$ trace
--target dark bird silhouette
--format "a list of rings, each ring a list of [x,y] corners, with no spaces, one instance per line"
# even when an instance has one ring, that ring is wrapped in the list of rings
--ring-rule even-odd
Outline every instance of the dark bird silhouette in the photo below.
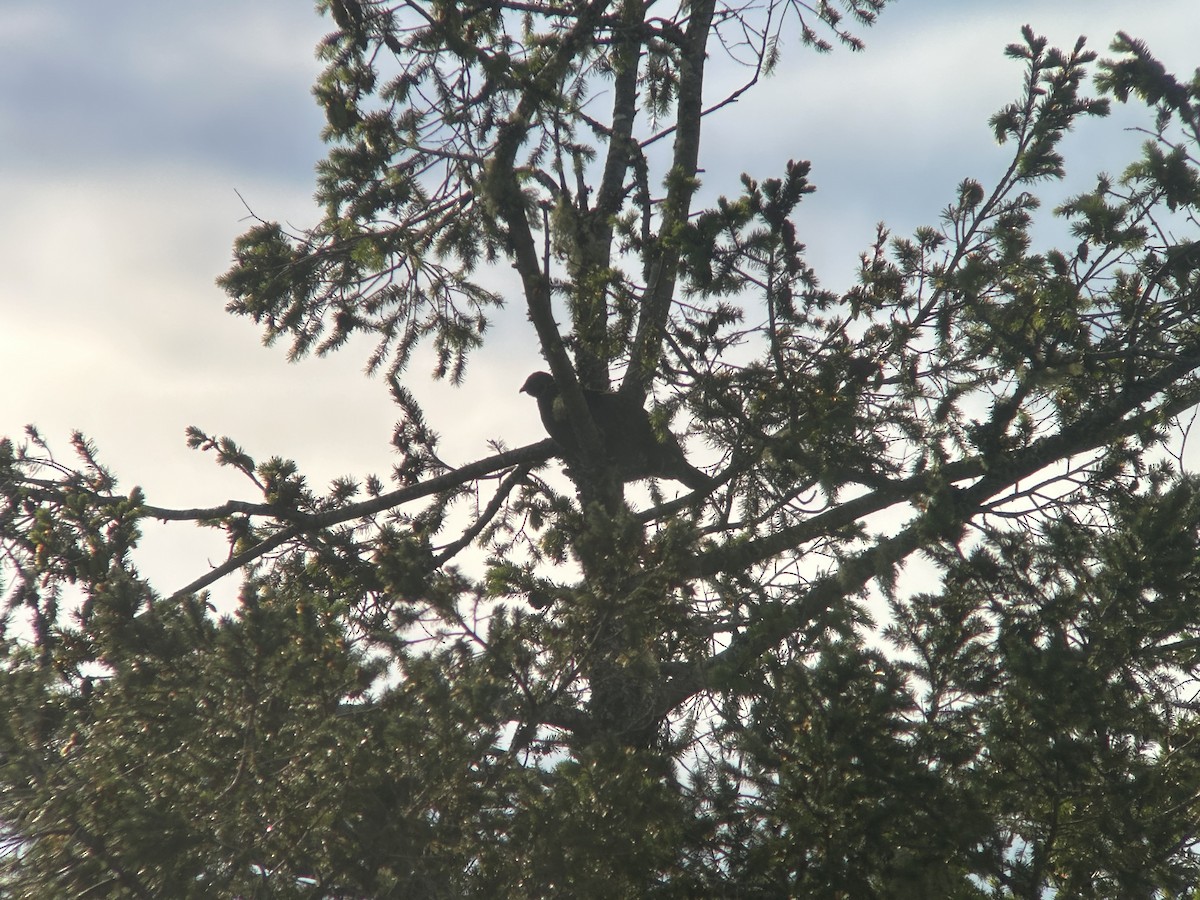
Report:
[[[688,463],[676,438],[668,432],[660,433],[654,429],[644,408],[632,395],[583,389],[583,395],[590,414],[600,434],[606,457],[626,481],[649,477],[667,478],[678,481],[693,490],[709,490],[714,483],[711,477]],[[550,373],[534,372],[519,390],[536,399],[543,424],[547,432],[559,446],[568,462],[579,455],[579,445],[560,397],[558,385]]]

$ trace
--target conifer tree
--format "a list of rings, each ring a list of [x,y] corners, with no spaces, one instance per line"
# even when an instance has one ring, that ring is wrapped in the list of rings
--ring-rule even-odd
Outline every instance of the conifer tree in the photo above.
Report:
[[[771,72],[784,30],[814,49],[857,48],[886,0],[811,4],[469,3],[324,0],[336,27],[320,48],[328,154],[316,172],[322,219],[301,233],[263,219],[237,240],[233,265],[220,279],[233,314],[249,318],[294,357],[374,346],[366,365],[387,383],[400,411],[394,472],[316,489],[288,458],[257,460],[233,438],[190,430],[190,445],[243,474],[262,498],[178,511],[121,487],[83,434],[65,459],[34,430],[0,443],[0,535],[7,616],[0,640],[0,892],[16,897],[1128,897],[1185,896],[1199,887],[1196,672],[1200,654],[1200,484],[1180,466],[1180,428],[1200,401],[1199,80],[1177,81],[1136,38],[1119,34],[1104,61],[1083,44],[1056,50],[1027,26],[1009,49],[1018,96],[989,120],[1007,165],[992,184],[966,176],[935,222],[905,237],[877,229],[850,291],[826,291],[809,265],[793,213],[814,187],[804,161],[772,174],[702,173],[726,197],[700,209],[700,136],[727,104]],[[410,363],[420,348],[433,349],[436,378],[459,382],[494,318],[526,315],[537,333],[528,368],[552,373],[559,437],[512,449],[482,434],[478,459],[452,466],[438,452],[438,430],[465,424],[417,403]],[[1143,155],[1046,212],[1037,192],[1068,175],[1059,142],[1079,120],[1108,113],[1110,98],[1150,108]],[[196,523],[228,534],[229,558],[180,589],[147,582],[131,559],[145,519]],[[660,448],[679,446],[712,483],[641,479],[595,412],[601,394],[622,409],[644,410]],[[727,50],[747,66],[741,87],[713,97],[705,72]],[[205,589],[225,576],[243,579],[237,612],[215,616]],[[1039,245],[1033,226],[1057,216],[1072,249]],[[918,563],[932,574],[917,591],[900,574]],[[496,270],[514,271],[520,291],[500,295]]]

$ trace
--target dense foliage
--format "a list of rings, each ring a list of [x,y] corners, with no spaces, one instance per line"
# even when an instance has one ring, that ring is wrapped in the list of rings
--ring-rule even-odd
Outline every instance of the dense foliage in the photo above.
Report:
[[[34,431],[0,444],[0,534],[7,613],[0,648],[0,888],[6,896],[587,897],[1177,897],[1200,886],[1197,668],[1200,664],[1200,483],[1181,468],[1182,430],[1200,399],[1199,80],[1178,82],[1134,38],[1118,36],[1106,61],[1084,48],[1052,49],[1028,27],[1007,53],[1025,73],[1019,96],[989,123],[1009,162],[994,185],[965,178],[936,224],[903,238],[880,229],[849,292],[823,290],[791,217],[812,187],[802,161],[771,178],[704,175],[738,193],[697,210],[700,135],[724,104],[704,89],[708,66],[745,63],[747,91],[775,65],[779,30],[797,29],[808,46],[858,45],[885,0],[741,5],[617,2],[407,3],[325,0],[337,27],[319,50],[328,65],[314,92],[327,112],[329,153],[317,172],[323,219],[303,234],[263,220],[240,238],[222,283],[230,307],[300,354],[354,349],[364,334],[402,412],[392,477],[315,489],[288,459],[257,462],[232,439],[191,431],[191,444],[246,475],[263,499],[174,511],[122,490],[82,435],[68,464]],[[528,368],[552,371],[569,453],[549,439],[452,468],[441,460],[435,422],[418,405],[407,363],[431,347],[438,377],[458,381],[494,316],[528,316],[537,330]],[[1107,114],[1108,97],[1151,107],[1142,157],[1054,209],[1071,250],[1037,247],[1038,188],[1066,175],[1058,144],[1077,119]],[[194,521],[228,532],[229,559],[171,597],[157,592],[132,564],[142,519]],[[669,428],[713,480],[631,482],[594,410],[604,390],[645,408],[667,447]],[[236,614],[215,616],[203,589],[236,572],[245,580]],[[517,273],[521,296],[498,297],[494,262]]]

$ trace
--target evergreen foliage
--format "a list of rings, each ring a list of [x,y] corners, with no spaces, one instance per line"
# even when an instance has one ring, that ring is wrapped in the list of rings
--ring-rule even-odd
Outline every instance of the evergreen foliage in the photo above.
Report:
[[[856,49],[886,0],[725,6],[706,0],[665,8],[639,2],[386,3],[381,0],[322,0],[337,26],[320,48],[329,153],[316,174],[323,219],[303,234],[263,221],[241,237],[222,283],[232,313],[249,317],[295,356],[335,351],[364,333],[402,411],[392,485],[374,476],[316,491],[288,459],[255,460],[232,439],[191,430],[190,444],[243,473],[263,498],[186,511],[153,506],[137,487],[125,493],[81,434],[67,463],[34,431],[0,442],[0,531],[6,612],[0,643],[0,894],[16,897],[1181,897],[1200,888],[1197,669],[1200,664],[1200,481],[1180,467],[1179,430],[1200,401],[1199,78],[1177,81],[1136,39],[1120,34],[1102,62],[1083,43],[1057,50],[1027,27],[1007,52],[1025,76],[1020,95],[989,123],[1009,163],[993,185],[966,177],[936,224],[902,238],[880,227],[849,292],[822,290],[792,216],[812,187],[803,161],[774,177],[743,176],[737,194],[696,209],[700,133],[724,105],[705,91],[705,70],[725,47],[751,56],[741,94],[774,66],[782,28],[822,51],[839,42]],[[496,315],[528,316],[537,333],[527,369],[550,368],[573,457],[565,480],[551,439],[449,468],[405,370],[419,346],[433,349],[436,377],[458,380]],[[1037,247],[1038,189],[1065,176],[1063,134],[1110,103],[1085,87],[1093,71],[1099,93],[1153,109],[1142,157],[1056,208],[1077,248]],[[586,401],[604,390],[643,407],[663,441],[679,434],[713,481],[685,494],[668,482],[630,487]],[[131,557],[144,519],[199,523],[228,533],[230,559],[171,596],[141,577]],[[245,580],[235,614],[215,616],[203,589],[234,572]],[[516,269],[522,295],[502,298],[486,286],[492,261]]]

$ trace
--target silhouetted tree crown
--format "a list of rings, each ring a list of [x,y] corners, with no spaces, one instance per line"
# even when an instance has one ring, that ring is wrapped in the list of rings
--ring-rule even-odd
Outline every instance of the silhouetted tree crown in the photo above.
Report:
[[[697,201],[704,127],[775,67],[784,35],[817,49],[856,48],[884,0],[739,6],[621,2],[405,3],[325,0],[335,28],[319,47],[328,154],[316,169],[320,220],[304,231],[261,219],[235,242],[233,265],[219,280],[230,306],[297,357],[373,345],[366,367],[386,380],[398,408],[393,472],[316,488],[283,456],[260,461],[233,439],[190,428],[189,444],[244,475],[262,500],[176,511],[119,485],[81,434],[67,463],[34,431],[0,443],[0,535],[7,614],[0,642],[0,892],[12,897],[1182,897],[1197,890],[1196,668],[1200,659],[1200,494],[1180,449],[1199,396],[1200,81],[1177,81],[1136,39],[1120,34],[1103,62],[1083,44],[1056,50],[1027,26],[1008,51],[1019,96],[989,120],[1007,164],[992,184],[965,177],[934,223],[905,237],[877,228],[849,291],[824,290],[807,262],[793,213],[814,187],[804,161],[771,175],[703,174],[722,199],[703,209]],[[471,416],[420,407],[412,364],[432,354],[435,376],[458,384],[496,317],[532,323],[529,343],[505,351],[523,369],[549,438],[510,449],[511,434],[477,435],[479,458],[452,462],[439,447],[439,429],[471,429]],[[1105,96],[1148,106],[1145,147],[1119,176],[1101,175],[1047,215],[1037,194],[1068,171],[1059,147],[1066,131],[1109,110]],[[145,519],[196,523],[228,534],[229,558],[169,585],[149,584],[132,558]],[[744,84],[716,97],[705,74],[716,59],[746,65]],[[237,609],[216,615],[205,589],[226,576],[243,579]],[[1041,245],[1033,227],[1050,214],[1070,250]]]

